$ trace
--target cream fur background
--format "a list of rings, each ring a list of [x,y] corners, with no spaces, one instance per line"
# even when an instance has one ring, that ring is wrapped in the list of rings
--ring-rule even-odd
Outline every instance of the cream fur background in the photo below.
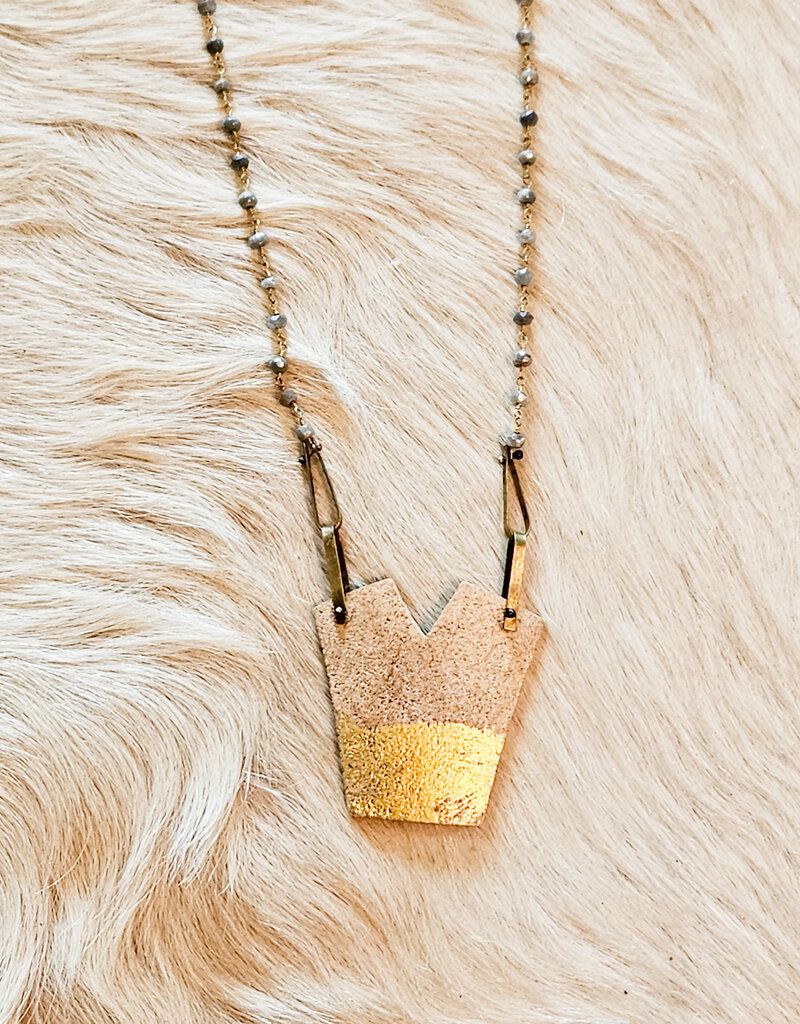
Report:
[[[528,473],[536,528],[527,595],[546,620],[550,638],[518,708],[485,824],[469,830],[350,821],[341,794],[331,713],[310,607],[327,596],[289,421],[259,366],[269,348],[209,78],[200,25],[192,0],[11,0],[1,7],[4,111],[0,165],[3,681],[0,687],[0,1020],[30,1024],[296,1024],[775,1024],[800,1020],[797,446],[800,110],[797,12],[791,0],[576,0],[544,4],[535,14],[540,75],[537,177],[540,287]],[[392,574],[425,627],[461,578],[499,588],[502,556],[496,435],[504,427],[517,216],[515,3],[507,1],[220,0],[218,17],[284,293],[302,392],[325,441],[344,509],[350,567],[361,582]]]

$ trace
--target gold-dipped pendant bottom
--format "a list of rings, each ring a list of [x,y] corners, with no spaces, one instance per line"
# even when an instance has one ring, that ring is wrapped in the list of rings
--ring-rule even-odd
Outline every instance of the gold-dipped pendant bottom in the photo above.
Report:
[[[478,825],[485,813],[509,723],[541,633],[541,622],[533,612],[520,613],[516,632],[503,629],[505,601],[501,595],[462,581],[427,635],[416,624],[392,579],[387,578],[347,592],[347,620],[337,623],[330,600],[315,608],[317,630],[325,660],[338,733],[340,759],[347,806],[353,816],[460,825]]]
[[[352,815],[421,822],[461,825],[478,825],[486,809],[505,736],[492,731],[454,722],[418,722],[381,725],[371,728],[362,725],[345,713],[337,717],[340,757],[348,809]]]

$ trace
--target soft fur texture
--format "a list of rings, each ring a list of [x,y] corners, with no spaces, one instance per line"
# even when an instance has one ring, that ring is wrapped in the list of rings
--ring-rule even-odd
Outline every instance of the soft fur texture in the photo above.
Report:
[[[10,0],[1,7],[4,113],[0,165],[3,681],[0,690],[0,1020],[30,1024],[685,1024],[798,1022],[800,796],[797,622],[798,272],[798,20],[792,0],[567,0],[535,9],[539,87],[537,313],[526,475],[534,522],[526,600],[544,616],[550,636],[514,717],[485,824],[469,829],[350,820],[341,791],[332,714],[310,608],[327,593],[289,417],[260,366],[271,346],[222,138],[200,22],[192,0]],[[461,579],[498,588],[503,567],[497,434],[505,427],[514,286],[519,89],[513,0],[220,0],[218,18],[283,292],[298,386],[324,441],[346,518],[344,539],[356,581],[392,576],[425,628]]]

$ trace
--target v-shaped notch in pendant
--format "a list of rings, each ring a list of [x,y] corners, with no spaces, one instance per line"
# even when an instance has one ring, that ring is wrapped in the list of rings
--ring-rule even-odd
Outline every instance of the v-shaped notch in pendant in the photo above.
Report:
[[[348,592],[348,621],[336,623],[330,600],[315,607],[316,625],[326,664],[335,714],[346,799],[351,815],[451,824],[478,824],[486,809],[506,731],[541,634],[542,624],[532,612],[521,612],[515,632],[503,630],[504,597],[462,581],[427,635],[418,627],[393,580],[388,578]]]

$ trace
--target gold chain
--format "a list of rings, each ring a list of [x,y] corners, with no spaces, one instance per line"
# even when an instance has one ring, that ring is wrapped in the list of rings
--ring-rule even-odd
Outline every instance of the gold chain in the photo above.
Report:
[[[523,106],[525,111],[533,111],[533,93],[538,81],[538,74],[533,64],[533,35],[529,19],[530,3],[520,3],[520,30],[517,36],[520,47],[520,79],[523,95]],[[521,203],[523,229],[520,235],[520,269],[527,272],[519,286],[519,312],[524,313],[532,312],[529,308],[530,289],[533,278],[531,268],[535,235],[534,231],[533,202]],[[537,119],[531,124],[522,123],[522,150],[520,154],[520,163],[523,188],[531,188],[531,174],[535,159],[532,134]],[[528,340],[532,324],[520,325],[518,332],[519,352],[528,352]],[[515,432],[522,434],[522,401],[514,404],[514,416]],[[519,366],[516,381],[517,390],[526,397],[525,386],[524,364]]]
[[[226,62],[221,49],[210,54],[217,82],[226,82],[228,87],[217,90],[226,118],[233,118],[232,89],[227,73]],[[267,246],[263,245],[256,250],[257,268],[263,280],[275,279]],[[215,4],[205,4],[212,9],[207,13],[203,13],[202,4],[198,4],[203,16],[207,44],[220,39],[213,16]],[[272,284],[262,288],[270,313],[275,316],[281,315],[276,286]],[[285,326],[273,331],[276,354],[284,359],[288,358]],[[237,175],[241,193],[252,190],[248,164],[234,167],[234,171]],[[257,206],[243,208],[250,222],[251,235],[264,231]],[[241,143],[241,128],[226,133],[231,143],[231,151],[234,156],[244,153]],[[304,414],[298,400],[287,404],[299,425],[304,423]],[[274,373],[274,380],[279,390],[285,390],[284,372]]]
[[[529,522],[519,479],[512,461],[523,457],[522,406],[526,399],[524,368],[533,361],[528,347],[533,317],[529,308],[533,281],[531,266],[535,239],[533,209],[535,198],[530,182],[536,157],[532,147],[532,129],[539,119],[532,106],[533,92],[539,77],[533,65],[533,37],[529,14],[533,0],[516,0],[520,10],[520,25],[516,35],[520,50],[519,78],[522,88],[524,108],[520,116],[523,149],[518,153],[523,185],[517,195],[522,213],[522,228],[519,233],[520,251],[519,267],[513,273],[519,289],[518,309],[512,318],[517,328],[518,347],[512,359],[516,370],[515,390],[512,395],[513,431],[503,438],[504,524],[509,541],[504,589],[506,598],[505,629],[514,629],[525,548]],[[224,111],[221,126],[231,144],[231,165],[237,175],[240,188],[239,201],[249,220],[250,232],[248,242],[254,254],[269,312],[268,321],[276,350],[264,365],[272,371],[282,404],[291,410],[297,422],[296,433],[304,449],[301,459],[307,468],[316,521],[320,526],[321,521],[313,479],[314,465],[323,474],[331,495],[333,491],[321,454],[322,446],[310,425],[306,424],[297,393],[283,378],[289,363],[287,354],[286,319],[279,307],[277,284],[268,253],[268,237],[263,227],[251,185],[248,155],[241,145],[241,124],[234,114],[223,44],[214,19],[216,0],[198,0],[197,7],[202,17],[206,38],[206,44],[216,76],[212,84]],[[342,623],[346,617],[344,591],[347,585],[347,573],[338,532],[342,520],[337,508],[337,523],[321,523],[331,536],[325,536],[329,577],[334,598],[336,620]],[[509,477],[512,481],[523,523],[522,530],[514,530],[509,521]]]

